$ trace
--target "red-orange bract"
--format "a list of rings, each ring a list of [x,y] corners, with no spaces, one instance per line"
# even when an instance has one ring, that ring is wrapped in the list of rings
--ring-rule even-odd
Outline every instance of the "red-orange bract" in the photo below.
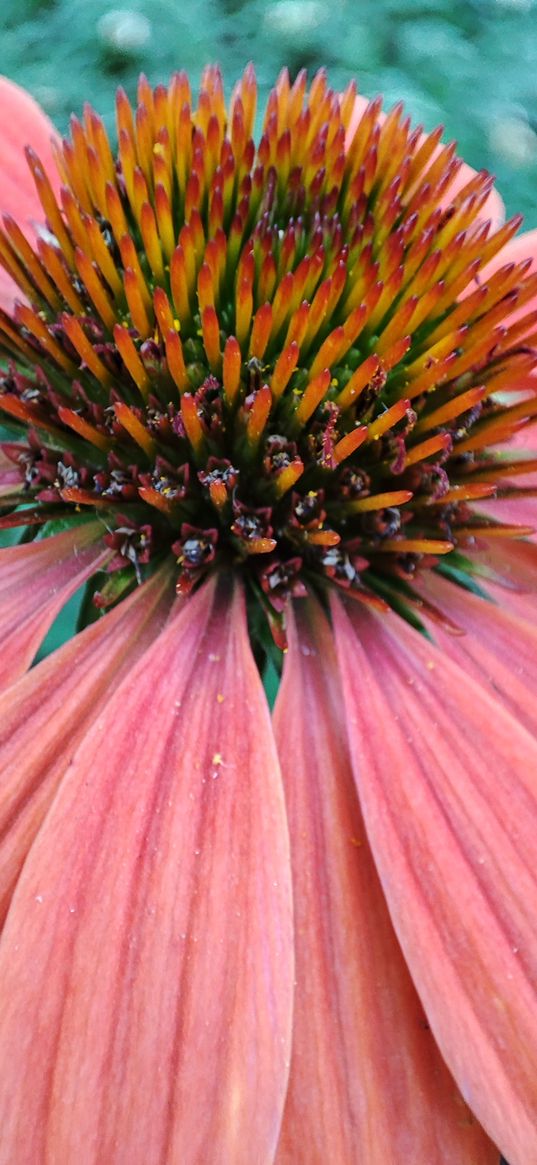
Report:
[[[7,429],[0,460],[0,527],[25,530],[22,543],[0,551],[0,915],[0,1162],[127,1165],[284,1164],[485,1165],[504,1153],[513,1165],[537,1160],[535,850],[537,756],[534,501],[537,454],[528,453],[535,412],[536,240],[501,222],[501,204],[488,176],[470,171],[441,140],[354,93],[331,93],[324,76],[279,79],[255,139],[256,81],[249,68],[226,106],[219,72],[207,69],[196,104],[185,74],[153,90],[142,77],[136,110],[118,93],[118,158],[90,107],[62,145],[30,98],[8,81],[0,85],[3,208],[0,406]],[[80,633],[32,669],[35,652],[64,602],[85,584]],[[272,721],[260,676],[282,662],[282,676]]]

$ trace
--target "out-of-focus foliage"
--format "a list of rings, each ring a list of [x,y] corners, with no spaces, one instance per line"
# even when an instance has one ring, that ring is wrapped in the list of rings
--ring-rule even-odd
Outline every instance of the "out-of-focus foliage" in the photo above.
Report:
[[[133,7],[110,0],[4,0],[0,17],[0,70],[32,91],[63,132],[71,110],[79,111],[86,98],[101,112],[113,133],[113,93],[120,82],[133,96],[137,75],[142,69],[153,83],[166,80],[174,69],[184,67],[197,77],[205,63],[219,61],[229,88],[247,61],[254,60],[263,97],[283,64],[294,74],[304,65],[311,72],[326,64],[332,85],[343,88],[352,76],[367,96],[384,93],[387,107],[402,98],[409,112],[429,130],[442,121],[448,136],[457,138],[461,154],[476,168],[486,167],[495,173],[509,213],[522,209],[528,226],[537,226],[537,0],[175,0],[133,0]]]

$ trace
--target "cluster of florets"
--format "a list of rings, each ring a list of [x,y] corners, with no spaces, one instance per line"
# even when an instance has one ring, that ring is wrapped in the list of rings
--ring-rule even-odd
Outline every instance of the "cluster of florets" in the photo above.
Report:
[[[524,264],[506,265],[484,280],[479,276],[515,230],[517,221],[494,233],[484,214],[492,180],[479,173],[462,182],[454,148],[411,128],[398,107],[385,119],[375,101],[356,119],[354,87],[338,96],[319,73],[308,91],[303,73],[292,85],[284,72],[269,99],[259,142],[253,140],[257,87],[248,68],[226,111],[220,74],[209,68],[203,78],[196,109],[184,74],[153,90],[142,78],[135,112],[121,91],[117,101],[118,155],[114,159],[101,121],[90,108],[58,151],[59,198],[34,154],[28,155],[47,223],[34,251],[12,219],[4,219],[0,258],[22,290],[14,315],[0,318],[0,336],[6,359],[0,403],[15,438],[3,448],[21,474],[5,504],[3,523],[35,525],[96,509],[111,553],[109,571],[122,577],[100,591],[100,602],[112,601],[164,556],[174,556],[178,590],[187,591],[211,569],[222,564],[242,570],[272,611],[281,611],[289,594],[302,595],[308,586],[332,581],[364,601],[397,603],[417,571],[501,528],[474,511],[475,502],[498,489],[499,465],[487,447],[507,438],[533,411],[526,400],[507,407],[496,395],[522,386],[536,360],[528,340],[535,319],[508,321],[511,312],[535,295],[536,283]]]

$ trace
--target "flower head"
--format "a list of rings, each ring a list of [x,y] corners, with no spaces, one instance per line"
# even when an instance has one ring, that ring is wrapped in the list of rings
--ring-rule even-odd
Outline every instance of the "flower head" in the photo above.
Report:
[[[184,73],[153,90],[143,77],[134,111],[121,90],[117,100],[118,154],[114,157],[101,120],[88,106],[64,143],[52,140],[55,170],[26,150],[40,205],[34,242],[28,239],[13,205],[0,234],[0,259],[9,277],[0,314],[0,408],[9,431],[0,461],[1,527],[27,529],[26,543],[0,552],[0,624],[6,637],[1,751],[7,765],[0,822],[0,986],[0,1051],[10,1062],[3,1090],[10,1160],[68,1159],[81,1149],[84,1162],[332,1161],[493,1161],[491,1138],[519,1165],[535,1152],[534,1057],[536,1048],[528,901],[535,892],[529,824],[535,820],[536,718],[514,665],[531,642],[535,556],[528,503],[536,461],[517,448],[536,411],[534,386],[537,279],[528,242],[512,241],[520,220],[498,225],[500,204],[488,174],[470,172],[440,136],[412,128],[402,111],[330,91],[325,75],[278,78],[255,138],[256,83],[249,67],[226,105],[219,70],[209,68],[195,102]],[[83,583],[87,588],[80,635],[28,673],[37,646],[63,603]],[[272,726],[258,673],[288,648]]]

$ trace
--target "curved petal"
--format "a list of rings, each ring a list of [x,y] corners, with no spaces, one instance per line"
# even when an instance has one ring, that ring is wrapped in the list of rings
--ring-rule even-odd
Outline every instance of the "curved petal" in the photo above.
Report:
[[[458,637],[443,632],[436,624],[431,624],[432,636],[438,639],[443,650],[463,668],[465,672],[488,686],[493,694],[500,694],[504,704],[533,734],[537,735],[537,628],[525,618],[520,618],[492,602],[487,601],[428,571],[430,577],[424,579],[417,589],[450,617],[465,633]]]
[[[217,589],[214,579],[188,601],[125,679],[82,742],[21,874],[0,944],[0,1105],[4,1159],[15,1161],[84,1161],[84,1165],[160,1165],[164,1162],[252,1162],[252,1145],[260,1165],[273,1159],[284,1100],[290,1050],[293,968],[289,848],[281,781],[268,709],[249,645],[242,592]]]
[[[43,212],[24,153],[25,146],[31,145],[47,170],[53,186],[60,187],[50,143],[52,139],[58,136],[52,124],[31,96],[18,85],[4,77],[0,78],[0,212],[10,214],[30,237],[34,236],[34,223],[43,221]],[[15,283],[0,267],[0,307],[10,311],[15,297],[21,298],[21,294]]]
[[[537,742],[488,692],[397,616],[380,618],[360,611],[346,613],[340,600],[335,600],[333,610],[355,774],[370,842],[398,937],[437,1042],[467,1102],[512,1165],[525,1165],[537,1157],[537,954],[535,842],[537,819]]]
[[[290,619],[288,652],[274,715],[275,733],[281,759],[290,827],[295,899],[296,979],[291,1075],[276,1165],[344,1165],[361,1160],[369,1165],[399,1165],[406,1160],[433,1165],[497,1165],[498,1153],[468,1111],[436,1048],[394,934],[367,840],[354,785],[344,723],[344,709],[332,634],[318,603],[297,602],[295,619]]]
[[[110,552],[101,541],[102,527],[99,523],[91,522],[70,529],[60,534],[31,543],[0,550],[0,641],[2,645],[0,656],[0,691],[14,681],[27,670],[52,622],[70,597],[110,556]]]
[[[169,606],[168,577],[161,572],[117,606],[114,610],[69,641],[0,695],[0,926],[4,920],[19,872],[46,814],[79,740],[124,676],[158,633]]]

